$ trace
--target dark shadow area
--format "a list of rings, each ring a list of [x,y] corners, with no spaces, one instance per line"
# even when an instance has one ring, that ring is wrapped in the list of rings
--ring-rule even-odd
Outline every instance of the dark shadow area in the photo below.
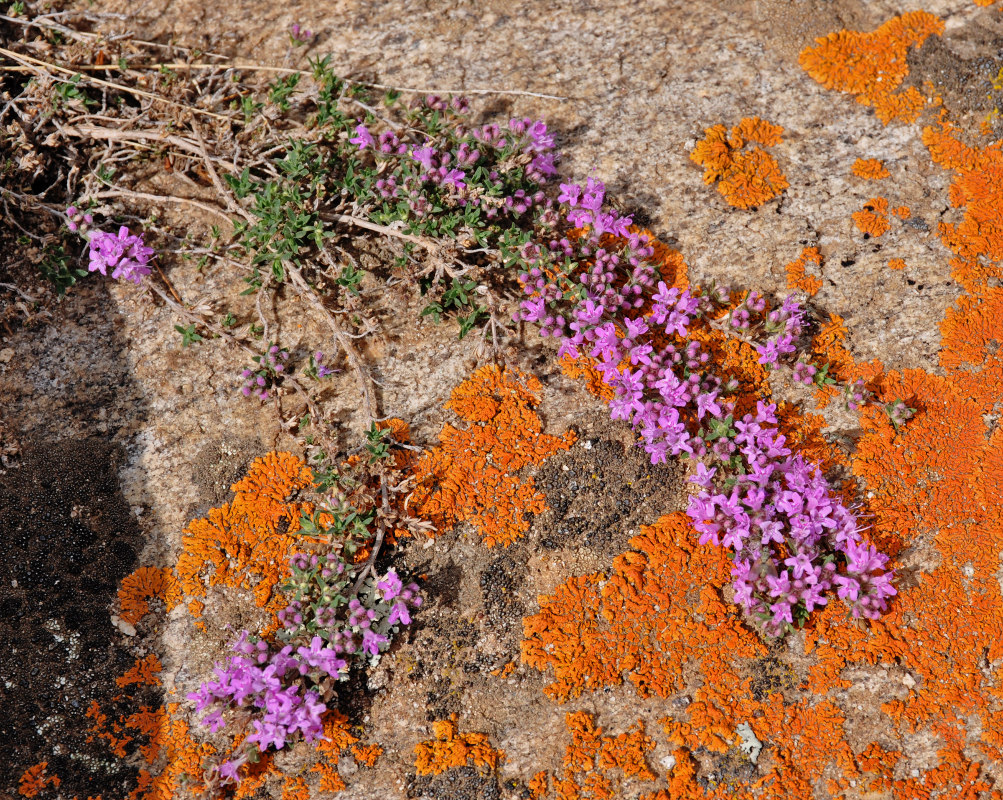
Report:
[[[146,686],[115,684],[134,664],[140,651],[110,620],[120,580],[137,567],[144,534],[122,490],[120,473],[128,458],[129,439],[145,416],[139,393],[130,380],[124,343],[116,333],[115,306],[104,287],[86,280],[48,308],[47,319],[5,335],[0,346],[14,353],[0,368],[0,435],[9,446],[0,468],[0,525],[6,550],[0,570],[0,797],[17,796],[24,771],[46,761],[45,775],[59,778],[37,796],[125,798],[135,785],[138,761],[129,757],[146,738],[124,723],[141,705],[160,706],[160,690]],[[6,258],[28,262],[24,247],[6,250]],[[9,270],[0,262],[0,275],[25,274]]]

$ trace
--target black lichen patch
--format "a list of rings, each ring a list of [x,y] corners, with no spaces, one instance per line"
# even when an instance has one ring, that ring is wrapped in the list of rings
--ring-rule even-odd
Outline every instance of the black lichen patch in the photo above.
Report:
[[[699,764],[697,783],[704,789],[713,791],[718,785],[733,786],[745,786],[755,779],[758,773],[757,768],[741,750],[733,747],[722,753],[713,752],[700,748],[694,754]]]
[[[964,25],[941,37],[931,36],[920,48],[910,48],[908,55],[909,73],[904,85],[913,85],[922,90],[926,82],[932,83],[953,118],[965,130],[978,131],[983,121],[989,125],[994,138],[999,137],[1003,131],[1003,85],[999,45],[1003,32],[1003,25],[995,14],[987,13],[975,16]]]
[[[469,766],[449,770],[438,776],[411,776],[407,786],[407,797],[411,800],[499,800],[502,796],[495,771],[485,771]]]
[[[134,568],[142,535],[120,490],[117,477],[122,450],[101,439],[26,444],[20,464],[0,474],[0,518],[6,551],[0,563],[0,710],[0,793],[15,792],[22,771],[41,761],[48,761],[47,774],[60,777],[63,797],[124,797],[134,783],[135,769],[123,760],[112,756],[103,740],[86,741],[90,720],[84,715],[93,700],[111,720],[121,711],[113,698],[121,693],[114,680],[132,666],[134,658],[115,641],[119,634],[111,623],[109,610],[120,580]]]
[[[759,702],[766,702],[773,693],[782,693],[788,701],[792,700],[791,694],[799,687],[799,680],[793,668],[782,660],[777,653],[769,653],[750,663],[751,685],[751,691],[754,698]]]
[[[682,467],[676,462],[652,466],[646,453],[635,444],[630,430],[619,424],[612,423],[601,412],[591,415],[578,428],[578,443],[570,450],[550,458],[534,478],[537,488],[545,494],[548,509],[534,521],[534,531],[538,532],[540,544],[546,549],[587,548],[604,559],[611,559],[629,548],[629,540],[643,524],[652,524],[661,516],[679,508],[683,486]]]
[[[517,560],[507,553],[491,561],[481,574],[479,580],[486,619],[495,630],[503,634],[515,631],[521,632],[521,622],[526,613],[525,604],[519,599],[519,590],[524,582],[526,573],[525,557]]]

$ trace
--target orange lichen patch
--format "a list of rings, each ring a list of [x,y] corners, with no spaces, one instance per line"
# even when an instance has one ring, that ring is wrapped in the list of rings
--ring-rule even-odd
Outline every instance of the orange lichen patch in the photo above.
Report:
[[[518,472],[528,466],[538,466],[552,454],[569,448],[576,438],[571,431],[560,437],[542,434],[542,421],[535,411],[541,386],[538,380],[518,372],[490,365],[481,368],[454,390],[447,406],[470,424],[465,430],[447,424],[441,432],[439,445],[421,456],[414,466],[417,483],[409,504],[411,512],[431,521],[440,533],[460,522],[471,522],[488,547],[511,544],[529,529],[527,514],[543,512],[546,498],[536,489],[531,477],[519,477]]]
[[[958,257],[951,260],[952,276],[969,292],[976,292],[993,278],[1003,277],[999,263],[1003,258],[1003,149],[1003,142],[995,142],[982,148],[974,148],[962,143],[957,127],[943,118],[938,125],[924,128],[923,139],[935,163],[955,172],[949,195],[951,206],[964,208],[964,217],[960,223],[940,223],[939,234],[943,242]]]
[[[380,745],[358,745],[359,738],[352,733],[347,716],[334,708],[323,716],[325,738],[317,743],[316,749],[321,758],[310,769],[319,775],[318,789],[323,792],[339,792],[346,788],[345,784],[337,768],[342,751],[349,748],[358,763],[371,767],[382,752]]]
[[[814,296],[821,288],[823,284],[821,278],[813,275],[808,275],[806,269],[809,263],[814,265],[815,269],[820,269],[822,265],[821,253],[817,247],[805,247],[797,259],[787,264],[785,268],[787,276],[787,288],[803,291],[810,296]]]
[[[160,685],[161,681],[157,676],[162,670],[162,665],[158,657],[153,653],[142,659],[137,659],[133,667],[124,674],[116,679],[116,683],[120,688],[131,684]]]
[[[311,768],[311,771],[318,773],[319,777],[318,785],[318,789],[323,792],[330,792],[335,793],[344,790],[346,786],[336,766],[325,760],[321,760]]]
[[[179,590],[175,576],[171,570],[157,567],[143,566],[122,580],[118,592],[118,597],[121,609],[121,618],[128,623],[135,624],[149,611],[148,601],[152,598],[158,598],[164,601],[168,610],[174,607],[180,598]]]
[[[106,741],[111,752],[119,758],[125,758],[127,754],[126,745],[133,739],[129,735],[120,735],[124,730],[122,725],[116,722],[109,724],[107,715],[102,712],[96,700],[93,700],[85,714],[86,718],[93,720],[86,739],[88,743],[92,742],[96,739],[102,739]]]
[[[720,180],[717,186],[718,190],[730,205],[744,209],[754,208],[775,197],[790,186],[775,157],[758,147],[747,153],[740,153],[734,156],[732,166]]]
[[[373,744],[367,745],[356,745],[351,748],[352,754],[356,761],[368,767],[373,767],[378,759],[384,752],[381,746]]]
[[[59,776],[50,776],[46,775],[47,761],[43,761],[25,770],[20,779],[19,788],[19,794],[27,798],[33,798],[50,785],[58,787],[61,783]]]
[[[857,158],[852,167],[852,171],[855,176],[865,179],[872,180],[879,180],[889,177],[890,173],[884,165],[879,159],[863,159]]]
[[[137,731],[148,739],[147,743],[140,746],[140,750],[148,764],[153,764],[157,759],[160,753],[161,747],[166,745],[171,732],[170,720],[164,707],[154,709],[148,706],[142,706],[139,711],[129,716],[125,722],[126,726]]]
[[[890,209],[890,213],[898,218],[903,220],[907,219],[911,216],[911,212],[908,206],[899,206],[894,208]]]
[[[523,661],[539,670],[552,670],[555,679],[544,692],[561,703],[586,691],[620,684],[625,675],[644,697],[654,694],[664,697],[681,686],[683,663],[703,660],[717,670],[730,657],[754,657],[761,647],[741,633],[741,624],[735,612],[726,608],[719,592],[729,579],[729,563],[722,548],[696,547],[690,522],[683,513],[662,517],[655,525],[642,527],[641,534],[630,541],[634,549],[616,558],[609,578],[599,573],[569,579],[551,596],[540,596],[540,612],[524,619]]]
[[[894,258],[889,260],[888,267],[893,270],[902,270],[906,268],[906,263],[903,259],[899,258]]]
[[[874,106],[877,115],[885,125],[894,120],[910,122],[917,118],[926,101],[922,94],[914,87],[895,92],[908,74],[907,51],[911,45],[920,46],[932,34],[941,35],[944,29],[944,22],[926,11],[914,11],[889,20],[872,32],[866,33],[844,30],[816,39],[816,46],[807,48],[800,53],[799,62],[811,77],[828,88],[855,94],[859,103]]]
[[[670,288],[684,289],[689,288],[688,269],[683,256],[681,252],[658,240],[650,230],[642,229],[633,226],[629,229],[633,232],[644,234],[649,237],[649,245],[653,250],[650,260],[658,269],[660,277]]]
[[[774,124],[756,117],[742,118],[738,125],[732,127],[728,145],[733,149],[741,148],[750,142],[757,143],[767,147],[775,146],[781,143],[784,130],[782,126]]]
[[[867,236],[879,237],[889,230],[890,226],[888,218],[888,201],[884,197],[871,198],[864,206],[863,210],[856,212],[851,215],[857,228]]]
[[[813,361],[817,364],[829,364],[829,375],[844,385],[862,378],[870,391],[875,389],[883,372],[883,365],[877,360],[861,364],[857,364],[846,345],[847,330],[842,317],[834,314],[820,329],[813,339],[812,344]],[[817,408],[825,408],[831,400],[839,394],[840,390],[834,386],[827,386],[816,390]]]
[[[836,467],[848,464],[846,454],[838,445],[826,439],[821,432],[827,423],[822,415],[800,410],[787,402],[778,403],[777,415],[780,422],[779,429],[787,438],[788,445],[810,461],[819,465],[824,471]]]
[[[328,756],[337,764],[339,752],[359,742],[358,737],[351,733],[348,717],[334,708],[323,716],[324,738],[316,744],[318,752]]]
[[[1003,385],[1003,335],[999,323],[1003,316],[1003,289],[989,288],[981,291],[976,297],[961,297],[955,307],[948,310],[941,325],[942,347],[940,362],[952,377],[952,382],[964,393],[977,401],[985,414],[999,414],[1001,393],[999,387]]]
[[[559,361],[563,373],[572,379],[581,380],[589,393],[607,402],[611,401],[615,395],[615,390],[603,380],[603,376],[596,368],[597,360],[585,355],[573,359],[570,355],[563,355]]]
[[[306,782],[302,777],[296,776],[289,776],[284,779],[282,790],[282,800],[310,800],[310,793],[309,788]]]
[[[548,775],[547,771],[539,771],[528,781],[527,786],[531,796],[532,800],[540,800],[545,797],[549,790]]]
[[[655,747],[655,741],[646,735],[640,720],[636,730],[615,736],[604,736],[591,715],[585,712],[574,712],[566,714],[566,724],[572,739],[565,752],[562,773],[552,775],[553,789],[557,800],[584,800],[588,798],[603,800],[624,796],[624,780],[637,781],[654,781],[657,777],[646,764],[646,757]],[[548,795],[548,772],[542,771],[535,774],[528,786],[533,798],[542,798]]]
[[[845,345],[847,331],[843,322],[843,318],[833,314],[829,321],[823,324],[813,339],[812,349],[816,362],[829,365],[829,374],[838,381],[846,382],[851,374],[854,362],[853,357]],[[831,400],[839,394],[839,390],[835,385],[817,388],[816,395],[817,408],[825,408]]]
[[[789,186],[775,158],[760,147],[742,151],[748,143],[758,143],[764,146],[774,146],[782,141],[783,128],[755,117],[742,119],[738,125],[732,127],[730,135],[724,125],[716,125],[706,129],[704,139],[697,143],[690,155],[690,159],[704,168],[704,182],[709,185],[717,182],[717,189],[730,205],[745,209],[756,207],[778,195]]]
[[[232,502],[211,510],[205,518],[192,521],[185,530],[176,569],[179,584],[184,594],[196,598],[205,597],[208,586],[220,585],[252,589],[256,606],[267,607],[272,597],[274,588],[288,573],[288,558],[299,531],[301,515],[312,512],[310,504],[293,502],[293,498],[298,491],[311,485],[312,475],[302,460],[288,453],[271,453],[255,460],[247,476],[231,487],[236,496]],[[189,605],[191,613],[201,613],[202,606]]]
[[[140,769],[137,786],[129,795],[130,800],[171,800],[182,786],[195,795],[205,790],[202,778],[208,759],[216,753],[215,748],[206,743],[198,743],[193,740],[187,723],[178,718],[179,704],[171,703],[156,709],[145,706],[126,720],[126,725],[135,729],[148,738],[148,743],[140,748],[146,762],[149,766],[160,765],[154,770]]]
[[[269,752],[263,755],[257,763],[249,763],[240,768],[241,781],[237,785],[233,793],[234,800],[250,800],[261,796],[260,790],[264,787],[269,778],[280,774],[274,763],[273,753]]]
[[[449,769],[466,766],[469,762],[474,766],[495,770],[504,756],[503,752],[492,747],[486,734],[480,733],[459,733],[455,715],[450,719],[432,723],[434,739],[419,743],[415,749],[416,756],[415,767],[419,775],[438,775]]]

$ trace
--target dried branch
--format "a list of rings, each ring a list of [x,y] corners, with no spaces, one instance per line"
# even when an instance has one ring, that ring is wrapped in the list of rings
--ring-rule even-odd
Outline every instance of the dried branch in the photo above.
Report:
[[[30,56],[17,53],[6,48],[0,47],[0,54],[19,63],[38,66],[64,74],[78,77],[91,83],[131,94],[197,114],[221,120],[225,122],[232,122],[230,117],[167,99],[156,94],[128,86],[107,81]]]

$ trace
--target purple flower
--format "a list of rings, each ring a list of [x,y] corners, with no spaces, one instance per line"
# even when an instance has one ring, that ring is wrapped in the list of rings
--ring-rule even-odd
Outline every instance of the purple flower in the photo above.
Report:
[[[240,779],[238,772],[239,768],[247,761],[247,756],[243,755],[223,762],[219,765],[219,773],[221,777],[239,783]]]
[[[461,170],[455,169],[451,169],[447,171],[446,167],[440,167],[440,173],[443,173],[441,179],[442,184],[449,184],[458,189],[462,189],[466,185],[463,180],[466,174]]]
[[[840,598],[848,598],[852,600],[857,600],[860,589],[860,584],[856,578],[849,576],[835,576],[834,583],[839,586],[837,593]]]
[[[604,183],[589,177],[586,184],[585,190],[580,202],[582,207],[593,212],[598,212],[601,208],[603,203],[605,192],[605,187]]]
[[[582,189],[582,187],[576,184],[560,184],[561,192],[557,198],[559,203],[566,203],[573,207],[577,206]]]
[[[768,366],[776,365],[779,357],[779,351],[776,338],[771,338],[764,344],[760,345],[756,345],[755,349],[759,355],[758,363]]]
[[[395,625],[399,623],[405,625],[410,625],[411,619],[406,603],[401,601],[394,604],[388,618],[389,625]]]
[[[811,559],[805,552],[800,552],[795,555],[784,560],[784,564],[791,567],[794,575],[795,579],[799,579],[808,574],[813,574]]]
[[[141,235],[131,235],[127,226],[121,226],[117,235],[101,231],[91,231],[89,243],[90,255],[89,271],[106,275],[109,267],[113,269],[111,278],[130,280],[138,285],[152,271],[148,264],[155,251],[145,245]]]
[[[698,395],[697,400],[697,418],[701,420],[708,411],[712,416],[719,417],[721,413],[721,408],[715,401],[717,397],[717,390],[711,392]]]
[[[772,620],[773,626],[778,626],[782,622],[793,623],[790,603],[786,601],[781,601],[769,606],[774,615]]]
[[[423,166],[425,170],[430,171],[434,168],[432,160],[436,152],[433,147],[425,146],[426,147],[415,148],[412,152],[412,158]]]
[[[384,636],[379,635],[369,629],[363,629],[363,635],[362,650],[366,653],[372,656],[378,655],[380,646],[390,641]],[[390,620],[390,625],[394,624],[394,613],[399,607],[404,606],[404,613],[406,616],[406,606],[402,603],[397,603],[391,611]],[[410,620],[409,616],[404,624],[408,624]]]
[[[365,124],[360,124],[356,126],[356,136],[348,140],[353,144],[358,144],[359,150],[363,150],[374,145],[375,141]]]
[[[395,570],[390,569],[384,579],[377,584],[377,588],[381,591],[383,601],[389,601],[395,599],[400,593],[403,587],[403,584],[397,575]]]
[[[303,43],[309,40],[312,36],[312,32],[306,29],[302,29],[298,23],[293,23],[290,27],[290,35],[294,43]]]
[[[817,370],[815,366],[811,364],[799,361],[794,367],[793,376],[795,381],[807,385],[812,385],[814,377]]]

